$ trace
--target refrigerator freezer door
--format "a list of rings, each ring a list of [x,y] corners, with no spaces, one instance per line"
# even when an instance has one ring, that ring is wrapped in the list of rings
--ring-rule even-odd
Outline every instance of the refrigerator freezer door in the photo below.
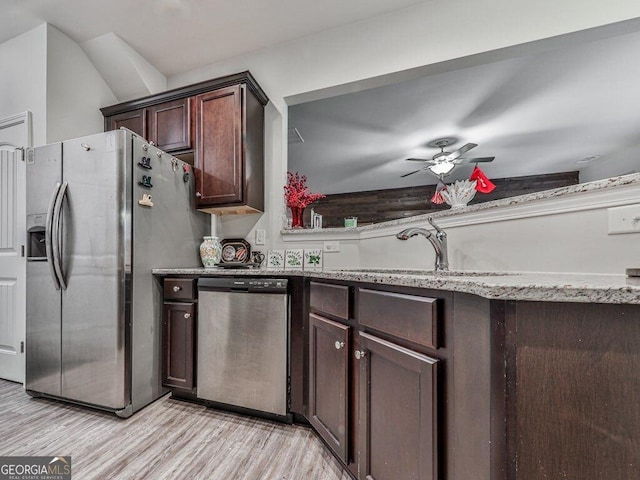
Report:
[[[63,180],[68,184],[66,196],[62,205],[62,253],[61,258],[62,274],[68,286],[62,293],[62,397],[111,409],[123,409],[130,401],[129,376],[126,371],[125,280],[124,268],[125,240],[126,169],[131,167],[126,157],[130,152],[126,141],[128,137],[122,130],[64,142]]]
[[[26,337],[26,359],[25,390],[57,396],[61,396],[61,354],[60,350],[61,332],[60,291],[55,289],[47,262],[27,262]]]
[[[61,332],[61,295],[53,276],[53,266],[44,256],[34,257],[27,260],[26,319],[26,365],[25,390],[59,396],[61,393],[61,354],[60,350]],[[27,183],[27,215],[34,224],[44,225],[54,192],[61,183],[62,167],[62,144],[56,143],[27,151],[26,159]]]

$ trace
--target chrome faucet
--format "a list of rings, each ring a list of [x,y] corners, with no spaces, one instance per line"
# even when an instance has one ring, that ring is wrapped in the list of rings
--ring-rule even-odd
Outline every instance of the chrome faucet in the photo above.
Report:
[[[435,266],[435,271],[448,271],[448,265],[447,240],[447,234],[434,222],[432,217],[428,217],[428,222],[434,227],[436,231],[435,235],[430,231],[423,228],[409,228],[402,231],[397,234],[396,237],[401,240],[406,240],[414,236],[419,234],[425,237],[432,245],[436,253]]]

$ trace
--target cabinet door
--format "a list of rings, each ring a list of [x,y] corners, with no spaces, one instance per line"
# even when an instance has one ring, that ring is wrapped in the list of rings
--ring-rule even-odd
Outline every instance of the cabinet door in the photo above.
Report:
[[[243,123],[242,112],[242,100],[243,86],[238,85],[195,96],[196,138],[196,189],[198,196],[198,207],[239,203],[243,201],[244,182],[242,140]]]
[[[171,151],[188,150],[192,148],[192,138],[191,117],[190,98],[184,98],[149,107],[147,111],[149,125],[148,134],[148,140],[153,141],[158,148],[165,151]]]
[[[360,478],[370,480],[437,480],[437,360],[404,348],[364,333],[360,333],[360,349],[356,352],[360,358],[360,419],[359,423],[360,467]]]
[[[187,389],[194,389],[195,355],[195,303],[164,302],[163,334],[163,385]]]
[[[332,449],[346,464],[348,460],[349,422],[349,380],[348,372],[350,344],[349,339],[350,327],[326,319],[316,314],[309,314],[310,339],[309,388],[309,421]]]
[[[121,127],[125,127],[146,139],[147,137],[147,130],[146,113],[144,109],[140,109],[110,116],[106,118],[106,129],[107,131],[119,129]]]

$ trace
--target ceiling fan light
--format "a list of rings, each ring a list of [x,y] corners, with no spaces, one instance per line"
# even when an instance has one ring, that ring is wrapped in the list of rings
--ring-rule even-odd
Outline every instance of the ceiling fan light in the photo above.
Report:
[[[455,168],[455,163],[448,161],[444,161],[427,167],[435,174],[439,176],[441,175],[445,175],[451,172]]]

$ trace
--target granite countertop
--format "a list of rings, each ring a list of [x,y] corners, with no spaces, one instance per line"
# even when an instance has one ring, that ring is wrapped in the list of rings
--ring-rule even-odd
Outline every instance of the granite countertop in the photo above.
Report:
[[[363,269],[311,271],[248,269],[196,268],[166,268],[152,270],[153,275],[246,276],[302,276],[312,278],[361,282],[434,289],[468,293],[491,299],[596,303],[640,304],[640,277],[631,278],[624,275],[511,272],[448,272],[436,274],[424,271],[391,269]]]

